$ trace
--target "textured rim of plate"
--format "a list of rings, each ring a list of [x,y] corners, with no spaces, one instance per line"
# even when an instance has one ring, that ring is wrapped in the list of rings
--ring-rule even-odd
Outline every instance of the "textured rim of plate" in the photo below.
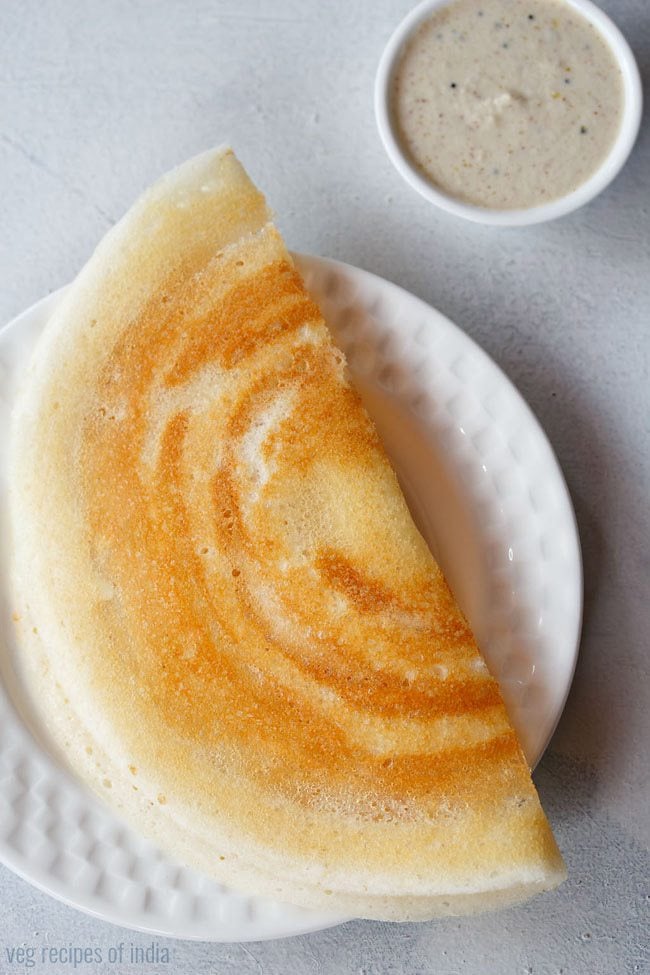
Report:
[[[511,715],[525,724],[532,717],[536,734],[528,741],[527,752],[532,765],[539,759],[557,724],[569,691],[577,657],[582,605],[582,571],[575,519],[565,482],[545,435],[526,403],[497,366],[469,337],[431,307],[392,283],[344,263],[296,254],[301,271],[318,299],[358,382],[375,386],[410,415],[445,454],[463,482],[464,502],[482,512],[486,504],[485,489],[492,490],[492,514],[514,512],[519,519],[540,519],[555,532],[562,528],[561,552],[551,546],[542,560],[563,606],[561,649],[548,676],[552,694],[533,693],[530,705],[531,675],[510,654],[510,669],[498,674]],[[133,832],[83,786],[34,735],[20,703],[20,691],[11,662],[15,649],[5,587],[0,590],[0,664],[0,861],[40,889],[89,914],[127,928],[169,937],[217,942],[254,941],[307,933],[343,923],[347,918],[309,911],[266,899],[239,894],[165,857],[152,843]],[[0,426],[8,421],[16,383],[30,349],[63,292],[63,288],[24,311],[0,331]],[[0,539],[6,529],[4,460],[0,453]],[[495,564],[496,578],[509,567]],[[519,492],[513,504],[513,486]]]

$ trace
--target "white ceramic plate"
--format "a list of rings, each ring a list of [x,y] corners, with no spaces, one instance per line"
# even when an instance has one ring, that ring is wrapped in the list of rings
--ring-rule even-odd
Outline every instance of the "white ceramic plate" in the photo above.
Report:
[[[301,255],[297,261],[334,334],[396,468],[413,513],[471,623],[491,669],[499,679],[508,709],[532,766],[539,760],[562,711],[575,666],[580,628],[582,583],[579,547],[572,507],[560,470],[546,438],[524,401],[494,363],[459,329],[426,304],[384,280],[348,265]],[[251,941],[313,931],[341,922],[341,918],[235,893],[200,874],[176,864],[127,827],[66,770],[31,711],[14,663],[16,650],[7,596],[6,551],[0,555],[0,724],[0,858],[15,871],[49,893],[85,911],[121,925],[168,936],[216,941]],[[33,346],[62,292],[33,305],[0,333],[0,539],[7,539],[5,449],[12,400]]]

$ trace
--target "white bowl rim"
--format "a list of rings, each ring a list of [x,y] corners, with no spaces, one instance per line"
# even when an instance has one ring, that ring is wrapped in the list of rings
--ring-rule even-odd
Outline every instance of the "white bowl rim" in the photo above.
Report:
[[[435,188],[410,162],[395,133],[391,116],[390,84],[395,66],[405,42],[421,24],[438,9],[450,5],[455,0],[422,0],[401,22],[390,37],[380,60],[375,83],[375,113],[380,136],[390,159],[405,180],[430,202],[448,212],[474,222],[497,226],[523,226],[552,220],[571,212],[592,200],[615,178],[629,157],[637,137],[641,121],[643,102],[641,78],[635,58],[627,41],[617,26],[592,0],[562,0],[594,25],[608,44],[621,70],[623,86],[623,113],[618,133],[609,152],[592,175],[570,193],[544,204],[520,209],[496,209],[468,204]]]

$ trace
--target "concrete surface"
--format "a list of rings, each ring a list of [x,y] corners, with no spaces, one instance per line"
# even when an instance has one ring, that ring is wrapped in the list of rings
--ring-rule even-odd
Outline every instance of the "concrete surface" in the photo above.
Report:
[[[509,375],[537,413],[557,452],[575,503],[584,553],[586,592],[585,620],[580,662],[564,717],[535,778],[568,864],[570,879],[558,892],[496,916],[413,925],[355,922],[308,937],[244,946],[167,942],[170,963],[79,965],[78,973],[211,973],[398,975],[613,975],[650,972],[648,945],[650,797],[648,787],[650,580],[650,131],[646,117],[634,155],[615,183],[590,206],[553,224],[512,231],[472,226],[433,210],[402,182],[382,152],[372,114],[372,83],[377,60],[392,29],[411,6],[409,0],[301,0],[73,0],[0,0],[0,171],[2,175],[0,320],[6,320],[44,294],[71,279],[100,236],[157,174],[204,147],[229,140],[267,194],[291,248],[340,258],[392,279],[439,308],[478,341]],[[63,964],[10,965],[6,946],[151,944],[152,938],[122,930],[63,906],[0,867],[0,973],[74,970]],[[644,75],[650,70],[650,9],[646,0],[604,0],[602,4],[630,39]]]

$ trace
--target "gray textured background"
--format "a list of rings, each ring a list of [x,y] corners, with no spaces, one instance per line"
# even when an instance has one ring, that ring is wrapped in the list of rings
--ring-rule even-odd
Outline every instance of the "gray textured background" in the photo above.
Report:
[[[172,964],[120,966],[119,974],[214,973],[401,975],[613,975],[650,972],[648,949],[650,795],[648,790],[650,581],[650,132],[646,117],[634,155],[615,183],[590,206],[553,224],[514,231],[481,228],[441,215],[402,183],[382,151],[372,116],[372,84],[378,57],[393,27],[411,6],[410,0],[277,0],[88,0],[0,0],[0,170],[2,174],[0,322],[72,278],[97,241],[145,185],[164,170],[203,148],[229,140],[279,213],[280,226],[292,248],[339,258],[388,277],[432,303],[480,343],[515,382],[547,430],[566,475],[578,517],[585,561],[586,607],[580,662],[566,712],[535,778],[569,866],[570,879],[558,892],[499,915],[414,925],[356,922],[312,936],[245,946],[170,942]],[[4,946],[151,944],[151,938],[113,927],[63,906],[0,867],[0,972],[73,971],[66,966],[7,966]],[[650,6],[646,0],[607,0],[601,4],[629,37],[645,77],[650,69]],[[81,966],[76,972],[116,975],[116,966]]]

